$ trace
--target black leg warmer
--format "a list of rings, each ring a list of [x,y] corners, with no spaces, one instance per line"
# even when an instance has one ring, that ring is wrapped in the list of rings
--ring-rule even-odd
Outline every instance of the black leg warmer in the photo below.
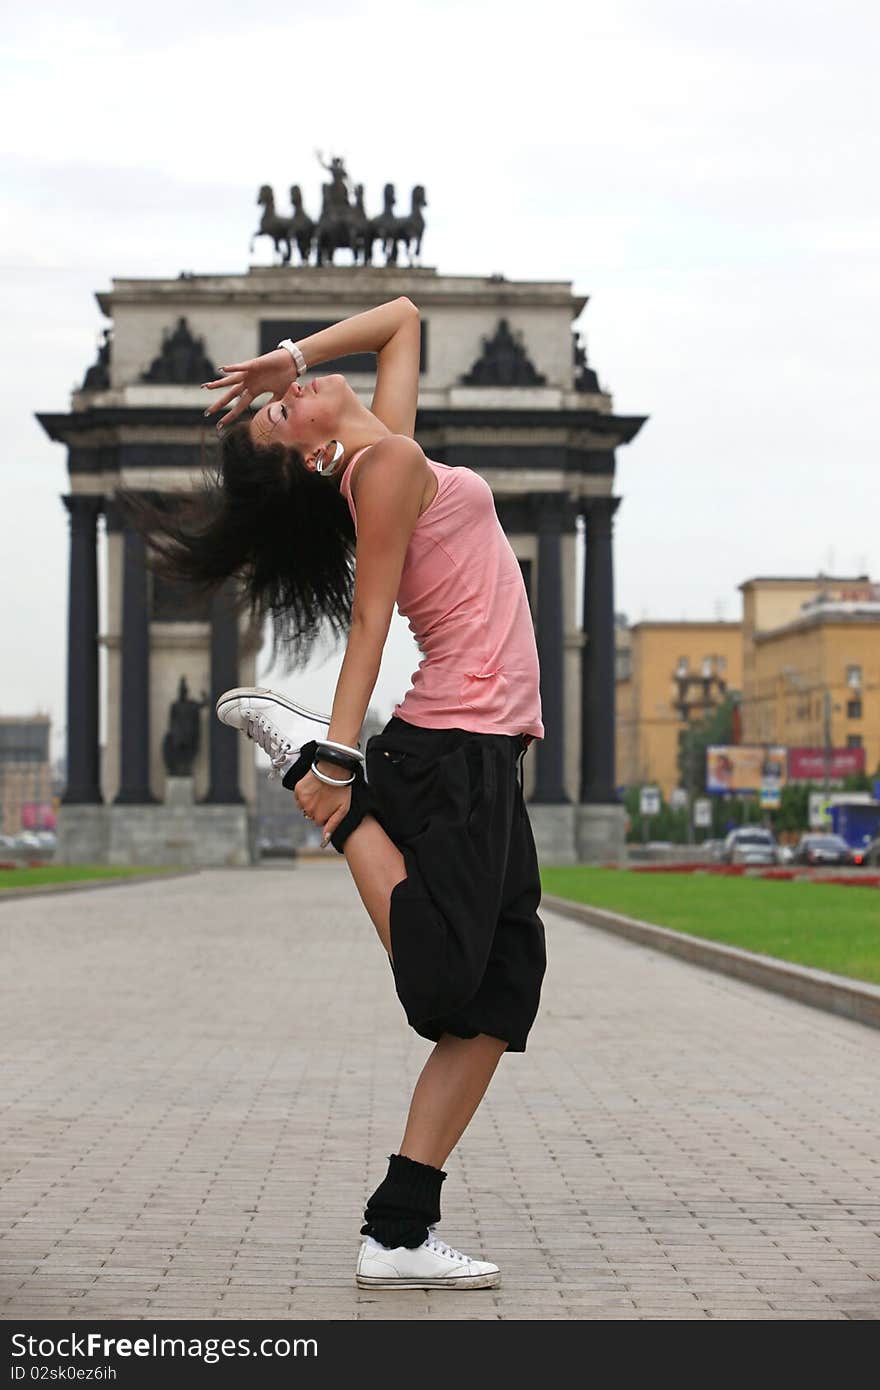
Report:
[[[330,842],[341,855],[344,851],[344,845],[347,838],[360,824],[364,816],[374,811],[373,801],[369,787],[364,779],[362,771],[358,768],[355,780],[351,787],[351,801],[349,811],[330,836]],[[299,757],[284,776],[282,784],[287,790],[292,790],[298,781],[309,772],[317,751],[317,741],[311,740],[302,746]]]
[[[369,1199],[364,1212],[365,1222],[360,1231],[361,1235],[369,1235],[384,1245],[393,1248],[400,1246],[415,1248],[426,1240],[428,1226],[440,1221],[440,1190],[447,1173],[399,1154],[391,1154],[387,1176]]]

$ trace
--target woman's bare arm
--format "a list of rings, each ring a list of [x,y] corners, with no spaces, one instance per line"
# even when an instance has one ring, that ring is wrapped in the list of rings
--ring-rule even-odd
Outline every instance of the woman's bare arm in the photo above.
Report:
[[[298,345],[309,367],[356,352],[377,352],[377,381],[370,409],[392,433],[412,437],[414,433],[417,407],[420,359],[420,315],[415,305],[405,296],[344,320],[299,341]]]
[[[408,299],[411,311],[395,333],[378,353],[377,378],[370,410],[394,434],[412,438],[415,432],[418,398],[421,340],[421,327],[419,311]]]
[[[298,345],[309,368],[336,358],[369,351],[378,354],[377,380],[371,409],[392,433],[413,437],[416,416],[420,357],[420,315],[416,307],[404,296],[343,320],[299,341]],[[207,389],[226,392],[210,404],[204,414],[211,416],[230,406],[217,428],[227,428],[241,416],[253,400],[267,392],[279,400],[295,378],[296,369],[286,348],[277,348],[257,358],[221,367],[222,376],[203,385]]]

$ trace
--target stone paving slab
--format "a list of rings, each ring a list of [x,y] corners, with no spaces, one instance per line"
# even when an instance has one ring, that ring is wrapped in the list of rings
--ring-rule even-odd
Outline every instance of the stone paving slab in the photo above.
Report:
[[[441,1235],[451,1243],[502,1264],[503,1286],[477,1292],[359,1291],[352,1281],[362,1207],[400,1141],[408,1094],[431,1045],[407,1028],[388,965],[343,862],[339,860],[142,882],[119,894],[83,893],[0,904],[0,1043],[0,1317],[7,1318],[600,1319],[876,1319],[880,1311],[880,1037],[876,1031],[546,912],[549,964],[542,1008],[525,1054],[504,1058],[486,1099],[447,1168]]]

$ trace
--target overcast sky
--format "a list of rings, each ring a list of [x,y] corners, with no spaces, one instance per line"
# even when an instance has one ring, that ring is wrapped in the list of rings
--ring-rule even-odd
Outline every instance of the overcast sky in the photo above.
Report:
[[[738,582],[756,574],[867,573],[880,578],[875,362],[880,299],[880,210],[877,190],[880,17],[870,0],[578,0],[535,3],[408,0],[245,7],[228,3],[50,3],[4,11],[0,67],[4,419],[0,715],[49,710],[60,740],[64,719],[67,536],[64,449],[45,438],[33,413],[68,409],[70,391],[94,357],[102,319],[93,295],[117,277],[245,270],[258,185],[301,183],[311,208],[324,178],[313,151],[339,152],[376,212],[384,183],[426,185],[429,203],[422,261],[441,272],[566,279],[591,299],[581,321],[593,363],[620,413],[651,416],[636,442],[617,453],[616,607],[631,619],[739,618]],[[404,629],[389,645],[374,703],[384,715],[404,691],[415,660]],[[331,685],[336,659],[303,686],[314,702]],[[269,263],[268,242],[252,260]]]

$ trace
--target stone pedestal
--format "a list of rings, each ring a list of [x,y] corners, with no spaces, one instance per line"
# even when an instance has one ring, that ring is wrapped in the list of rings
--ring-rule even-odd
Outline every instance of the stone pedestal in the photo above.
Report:
[[[103,805],[62,804],[58,812],[56,828],[57,843],[53,863],[62,865],[83,864],[95,865],[106,863],[107,843],[107,807]]]
[[[570,804],[551,804],[530,802],[527,807],[539,861],[541,866],[572,864],[577,862],[574,829],[574,816],[576,808]]]
[[[195,803],[194,786],[194,778],[190,776],[168,776],[165,781],[165,805],[170,808],[193,807]]]
[[[619,804],[552,804],[528,803],[528,811],[540,864],[544,866],[583,863],[588,864],[627,863],[625,837],[625,808]]]
[[[577,862],[588,864],[616,863],[623,864],[627,861],[625,830],[626,808],[620,803],[598,804],[580,804],[575,806],[574,835]]]
[[[119,865],[176,865],[184,867],[242,867],[255,863],[255,821],[244,805],[193,805],[192,778],[171,778],[168,783],[166,804],[91,806],[62,806],[59,813],[55,862],[63,864],[85,863]]]

